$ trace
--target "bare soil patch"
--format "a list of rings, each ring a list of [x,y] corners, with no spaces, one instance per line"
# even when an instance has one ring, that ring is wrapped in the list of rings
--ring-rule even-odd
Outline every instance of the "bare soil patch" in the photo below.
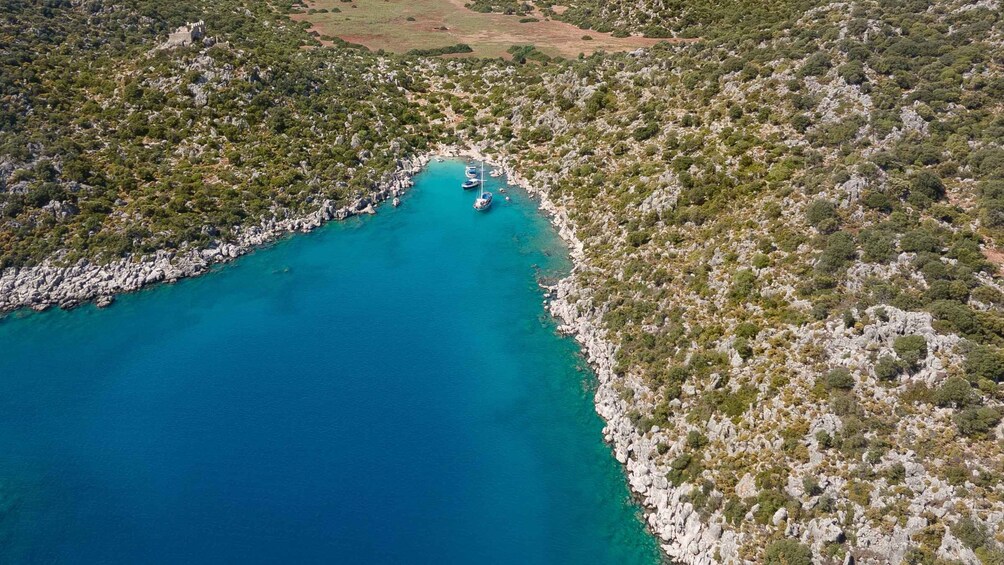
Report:
[[[312,28],[321,34],[364,45],[371,49],[402,53],[414,49],[432,49],[466,42],[473,50],[470,56],[507,57],[506,49],[514,45],[534,45],[541,51],[552,56],[575,57],[582,53],[587,55],[597,51],[623,51],[652,46],[664,40],[638,37],[615,38],[608,34],[583,30],[563,22],[542,19],[536,22],[520,23],[520,17],[493,13],[489,14],[474,12],[464,7],[464,0],[354,0],[348,3],[337,0],[316,0],[308,5],[315,10],[325,9],[329,12],[293,15],[293,19],[311,22]],[[690,42],[695,40],[686,39],[669,42]]]

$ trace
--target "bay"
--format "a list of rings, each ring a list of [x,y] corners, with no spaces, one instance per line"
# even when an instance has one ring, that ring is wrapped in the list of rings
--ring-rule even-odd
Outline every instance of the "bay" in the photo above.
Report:
[[[13,315],[0,322],[0,561],[20,563],[233,563],[322,562],[351,563],[658,563],[658,550],[629,495],[623,472],[601,439],[602,423],[591,406],[594,381],[573,340],[558,335],[542,304],[537,277],[558,277],[570,269],[565,248],[525,192],[509,188],[513,201],[507,204],[495,178],[496,203],[486,214],[472,210],[473,193],[460,190],[464,162],[431,162],[399,208],[383,206],[378,216],[341,221],[252,253],[205,276],[121,297],[112,307]]]

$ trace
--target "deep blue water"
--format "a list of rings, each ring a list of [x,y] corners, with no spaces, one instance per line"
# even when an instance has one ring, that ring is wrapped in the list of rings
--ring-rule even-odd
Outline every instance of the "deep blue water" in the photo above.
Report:
[[[297,235],[204,276],[122,297],[106,311],[91,307],[10,317],[0,322],[0,562],[123,563],[656,563],[657,551],[630,499],[622,472],[601,439],[601,423],[591,404],[592,378],[570,339],[559,337],[544,310],[535,276],[561,274],[568,267],[563,246],[523,192],[482,215],[471,210],[474,193],[459,190],[462,162],[432,163],[398,210],[385,205],[378,216],[331,224],[309,235]]]

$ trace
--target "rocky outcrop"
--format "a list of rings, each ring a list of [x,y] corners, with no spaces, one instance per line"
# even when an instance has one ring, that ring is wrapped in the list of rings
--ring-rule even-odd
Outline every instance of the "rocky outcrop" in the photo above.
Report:
[[[331,220],[341,220],[357,214],[375,213],[375,204],[400,195],[412,185],[412,177],[429,161],[426,155],[401,161],[396,172],[390,175],[371,193],[346,206],[338,207],[330,200],[323,201],[317,210],[303,217],[278,220],[273,218],[240,230],[234,242],[219,242],[205,248],[179,251],[159,251],[153,255],[131,256],[104,264],[83,259],[67,266],[57,257],[32,267],[6,270],[0,275],[0,313],[25,308],[43,310],[53,306],[69,308],[91,300],[101,307],[110,304],[115,294],[137,290],[147,285],[160,282],[173,282],[181,278],[202,274],[215,264],[229,261],[291,232],[308,232]]]

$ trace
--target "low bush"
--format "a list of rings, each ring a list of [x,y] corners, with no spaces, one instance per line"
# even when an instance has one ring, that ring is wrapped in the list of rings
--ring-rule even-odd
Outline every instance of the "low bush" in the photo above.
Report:
[[[811,565],[813,556],[810,548],[794,539],[782,539],[774,542],[767,546],[763,562],[767,565]]]

